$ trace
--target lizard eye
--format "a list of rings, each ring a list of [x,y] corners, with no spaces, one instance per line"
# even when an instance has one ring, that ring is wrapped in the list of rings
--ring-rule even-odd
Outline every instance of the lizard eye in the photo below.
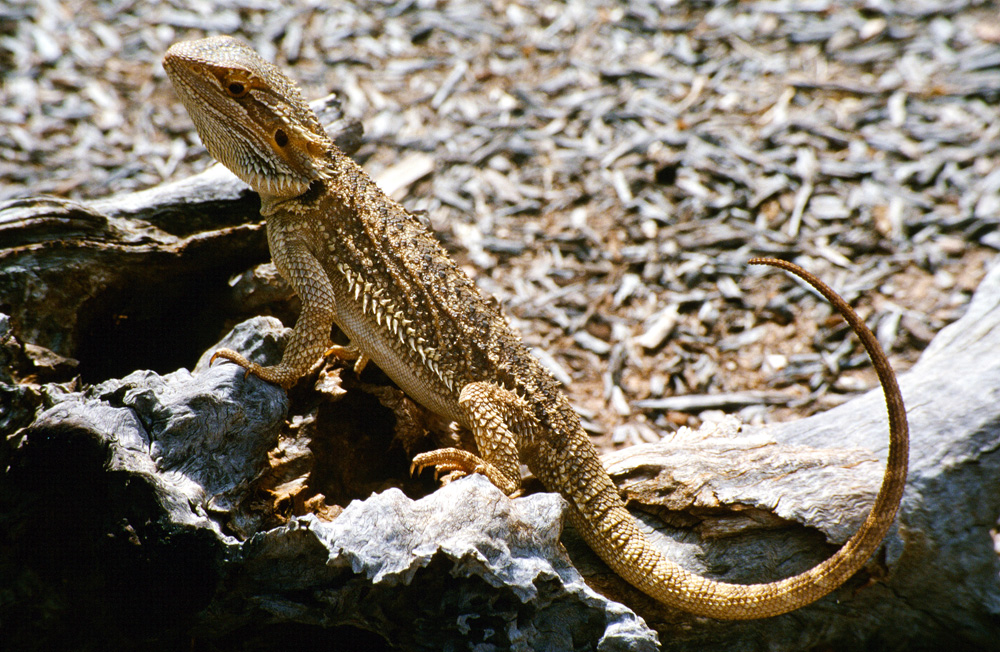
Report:
[[[228,83],[227,89],[230,95],[236,98],[242,97],[247,91],[247,87],[244,83],[236,81]]]
[[[280,147],[284,147],[289,143],[289,139],[285,131],[281,129],[277,129],[274,135],[274,139],[276,144]]]

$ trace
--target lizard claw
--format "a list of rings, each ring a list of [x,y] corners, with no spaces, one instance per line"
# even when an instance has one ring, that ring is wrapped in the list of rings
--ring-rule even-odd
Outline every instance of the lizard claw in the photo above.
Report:
[[[426,468],[430,466],[434,466],[434,475],[435,481],[441,481],[443,485],[468,474],[471,472],[461,464],[452,461],[441,459],[437,451],[433,451],[418,454],[414,457],[410,466],[410,475],[418,474]],[[442,473],[445,474],[442,479]]]
[[[442,469],[439,469],[435,474],[436,478],[435,479],[440,482],[442,486],[452,482],[468,475],[466,472],[456,469],[449,472],[442,476],[438,477],[439,473]]]
[[[219,349],[212,354],[209,364],[210,366],[219,358],[235,363],[245,369],[244,379],[252,374],[261,377],[259,372],[262,368],[258,365],[248,360],[242,355],[235,351],[228,349]]]

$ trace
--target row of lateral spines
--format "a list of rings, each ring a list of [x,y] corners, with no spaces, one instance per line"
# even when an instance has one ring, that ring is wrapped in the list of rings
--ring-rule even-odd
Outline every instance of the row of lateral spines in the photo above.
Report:
[[[361,302],[363,312],[374,317],[377,325],[385,325],[403,345],[408,347],[420,358],[421,362],[444,382],[449,390],[453,390],[454,384],[451,375],[443,372],[440,365],[440,355],[437,350],[427,345],[425,338],[419,335],[413,325],[413,321],[402,314],[388,297],[384,296],[384,289],[375,287],[372,283],[362,279],[360,274],[353,271],[346,265],[342,263],[337,267],[347,281],[349,290],[355,300]]]

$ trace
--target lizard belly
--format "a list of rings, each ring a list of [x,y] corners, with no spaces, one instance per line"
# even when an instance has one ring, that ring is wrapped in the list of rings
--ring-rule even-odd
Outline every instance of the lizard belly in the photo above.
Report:
[[[436,374],[421,362],[419,357],[387,328],[375,326],[373,316],[362,313],[360,306],[350,297],[338,296],[335,322],[355,346],[374,362],[410,397],[425,407],[445,418],[465,424],[465,419],[457,401],[458,389],[451,391]]]

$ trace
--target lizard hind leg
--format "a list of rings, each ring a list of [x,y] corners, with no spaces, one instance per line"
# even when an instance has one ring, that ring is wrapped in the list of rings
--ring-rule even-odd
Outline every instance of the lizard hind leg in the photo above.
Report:
[[[465,386],[459,396],[459,404],[473,433],[481,457],[460,449],[448,448],[420,454],[414,457],[411,470],[435,466],[440,471],[458,472],[466,474],[478,472],[484,475],[496,486],[509,496],[515,496],[520,492],[521,480],[518,452],[518,435],[526,435],[520,429],[534,426],[534,421],[523,400],[514,393],[489,382],[473,382]]]
[[[442,482],[446,484],[455,479],[473,473],[479,473],[483,475],[510,497],[514,497],[520,492],[519,479],[516,484],[511,482],[498,468],[474,454],[467,451],[455,448],[445,448],[418,454],[414,457],[411,466],[411,473],[418,472],[430,466],[434,466],[436,470],[435,476],[443,473]]]

